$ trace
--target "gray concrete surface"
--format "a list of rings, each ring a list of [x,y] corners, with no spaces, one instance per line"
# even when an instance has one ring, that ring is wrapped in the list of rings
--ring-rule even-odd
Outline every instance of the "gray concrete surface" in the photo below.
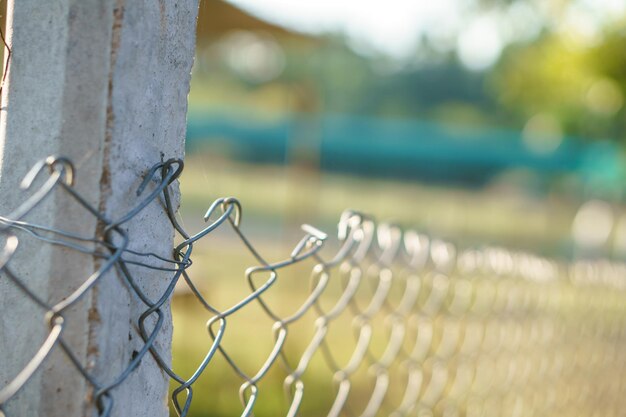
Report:
[[[195,44],[195,30],[198,0],[15,0],[9,1],[7,32],[13,52],[0,115],[0,214],[7,214],[28,196],[16,186],[35,162],[53,153],[72,158],[78,167],[76,189],[111,218],[120,217],[136,203],[135,191],[146,169],[163,158],[183,156],[188,91]],[[65,338],[90,371],[102,381],[110,381],[129,363],[133,351],[143,344],[134,326],[142,307],[120,278],[112,272],[68,314]],[[91,389],[57,348],[30,382],[6,407],[8,417],[55,416],[73,417],[94,415]],[[56,303],[84,281],[100,265],[97,259],[64,249],[55,248],[22,236],[21,246],[10,266],[43,298]],[[24,297],[6,278],[0,275],[0,388],[13,378],[36,351],[46,336],[42,310]],[[137,371],[113,393],[115,401],[114,416],[167,416],[167,378],[151,357],[146,357]],[[170,255],[174,230],[156,201],[140,216],[128,224],[133,248]],[[30,220],[90,236],[98,234],[95,218],[62,195],[57,193],[30,216]],[[134,270],[145,291],[155,298],[167,284],[168,273]],[[162,352],[168,355],[172,329],[169,317],[157,342]]]

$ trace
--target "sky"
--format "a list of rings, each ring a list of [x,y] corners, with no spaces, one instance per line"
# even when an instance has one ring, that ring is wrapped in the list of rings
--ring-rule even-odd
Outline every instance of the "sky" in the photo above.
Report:
[[[438,29],[445,30],[442,26],[456,27],[461,17],[458,11],[458,0],[417,1],[395,0],[376,1],[356,0],[324,0],[310,1],[276,0],[230,0],[230,2],[265,19],[299,31],[313,33],[344,32],[354,44],[383,51],[393,56],[401,56],[414,49],[417,42],[417,36],[425,31]]]
[[[497,60],[506,44],[515,40],[531,39],[539,33],[541,16],[550,13],[550,0],[516,1],[506,12],[498,14],[489,11],[478,13],[471,5],[473,0],[318,0],[314,1],[294,0],[228,0],[232,3],[264,19],[302,32],[315,33],[340,32],[345,33],[351,45],[357,50],[383,53],[397,59],[406,59],[415,53],[421,35],[427,34],[440,50],[455,50],[462,63],[470,69],[479,70],[487,68]],[[626,12],[626,0],[573,0],[571,4],[573,18],[566,21],[581,31],[590,32],[601,21]]]

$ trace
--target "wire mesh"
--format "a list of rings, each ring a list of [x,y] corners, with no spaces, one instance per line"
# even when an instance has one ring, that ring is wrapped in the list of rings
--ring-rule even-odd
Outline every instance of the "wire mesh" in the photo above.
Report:
[[[623,416],[626,355],[620,351],[626,338],[626,265],[604,260],[567,262],[497,247],[458,249],[453,244],[390,224],[377,222],[365,214],[347,210],[340,217],[336,242],[331,246],[329,236],[309,225],[302,226],[303,236],[284,261],[268,262],[242,230],[242,207],[236,198],[220,198],[212,203],[203,219],[209,224],[199,232],[187,233],[176,217],[169,186],[182,173],[183,161],[173,159],[152,166],[139,188],[136,207],[116,220],[108,219],[73,189],[74,167],[67,158],[51,157],[32,168],[21,186],[32,189],[36,178],[47,173],[45,181],[16,211],[0,219],[0,233],[5,242],[0,257],[0,273],[43,310],[48,331],[35,356],[6,386],[0,388],[0,411],[34,375],[55,347],[61,349],[92,389],[94,409],[98,416],[110,416],[115,408],[115,392],[139,366],[148,366],[141,359],[149,355],[173,381],[172,405],[179,417],[188,415],[193,403],[194,385],[219,356],[240,381],[240,416],[253,415],[257,401],[265,394],[261,383],[276,383],[270,372],[278,372],[287,399],[283,415],[301,416],[304,398],[316,399],[317,393],[307,390],[307,376],[316,361],[326,366],[331,400],[318,406],[328,416],[594,416]],[[105,381],[92,374],[63,338],[69,309],[108,276],[117,272],[144,308],[136,323],[144,345],[118,377]],[[101,259],[100,268],[72,293],[54,305],[41,298],[10,265],[23,234],[36,238],[42,244],[58,245]],[[197,286],[198,278],[210,282],[210,277],[193,277],[190,269],[194,244],[220,228],[230,227],[257,264],[245,270],[248,294],[226,308],[216,308]],[[186,286],[195,301],[206,310],[206,352],[192,375],[179,375],[154,342],[166,319],[161,308],[171,301],[176,286]],[[273,347],[253,373],[223,341],[226,333],[241,331],[226,324],[255,304],[272,323]],[[127,248],[132,237],[123,227],[150,204],[162,204],[180,238],[169,259]],[[60,193],[89,210],[102,225],[99,236],[89,238],[22,220],[53,193]],[[306,295],[291,314],[282,314],[268,295],[287,270],[296,266],[309,270],[309,286],[298,289]],[[171,271],[168,288],[156,300],[148,297],[134,279],[129,266]],[[285,348],[295,325],[311,323],[310,335],[300,352]],[[254,339],[243,349],[256,350]],[[169,266],[155,266],[154,258]],[[146,191],[155,178],[159,184]],[[339,331],[340,338],[329,336]]]

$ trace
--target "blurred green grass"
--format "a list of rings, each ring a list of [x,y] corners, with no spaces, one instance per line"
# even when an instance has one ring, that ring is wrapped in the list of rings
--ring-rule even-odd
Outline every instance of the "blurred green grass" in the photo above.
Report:
[[[234,162],[206,154],[189,155],[181,183],[183,197],[182,216],[185,221],[198,226],[204,212],[215,198],[227,196],[238,197],[244,208],[244,230],[262,230],[260,238],[272,230],[280,232],[296,228],[302,223],[310,223],[332,234],[342,211],[348,208],[355,209],[374,215],[378,220],[395,222],[403,226],[424,231],[459,242],[474,242],[500,244],[543,252],[559,247],[569,239],[570,227],[579,202],[550,194],[536,195],[510,187],[495,185],[484,190],[473,190],[426,185],[417,183],[365,178],[322,172],[303,166],[254,165]],[[275,240],[275,235],[270,234],[271,240]]]

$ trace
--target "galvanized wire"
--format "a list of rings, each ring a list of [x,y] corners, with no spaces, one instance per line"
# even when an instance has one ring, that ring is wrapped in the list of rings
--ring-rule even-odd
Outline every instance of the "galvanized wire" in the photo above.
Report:
[[[329,236],[309,225],[302,226],[303,236],[285,260],[269,263],[242,230],[242,206],[234,197],[220,198],[211,204],[204,218],[208,225],[197,233],[188,233],[177,219],[168,186],[182,173],[183,161],[169,160],[151,167],[139,189],[136,207],[118,220],[108,219],[73,189],[74,166],[66,158],[52,157],[34,167],[23,183],[26,189],[47,169],[48,179],[15,212],[0,218],[0,233],[6,240],[0,256],[0,273],[10,279],[26,297],[45,309],[48,334],[35,356],[9,384],[0,388],[0,410],[26,384],[56,346],[61,349],[95,392],[94,403],[98,416],[109,416],[114,408],[115,392],[149,353],[173,383],[172,405],[179,416],[187,416],[193,404],[194,385],[219,355],[240,382],[241,417],[251,415],[264,392],[260,385],[275,368],[282,372],[286,403],[283,415],[300,416],[304,399],[316,396],[307,390],[307,377],[314,361],[325,363],[334,400],[318,406],[329,416],[604,416],[623,416],[626,356],[620,349],[626,340],[626,265],[605,260],[566,262],[512,250],[491,247],[460,249],[450,243],[390,224],[378,224],[369,215],[346,210],[339,219],[336,252],[330,253]],[[145,344],[115,379],[104,382],[87,370],[64,340],[63,333],[69,310],[107,274],[115,272],[124,278],[130,289],[145,307],[136,324]],[[59,303],[51,305],[28,287],[10,266],[19,242],[17,231],[35,238],[42,244],[60,245],[101,259],[100,268]],[[201,292],[191,271],[193,245],[224,226],[232,229],[256,263],[244,272],[250,292],[227,308],[217,309]],[[207,314],[206,332],[207,350],[192,375],[180,376],[154,342],[166,319],[161,308],[170,302],[176,285],[184,285]],[[255,303],[273,323],[274,345],[256,372],[246,372],[236,353],[223,344],[225,333],[242,331],[226,323]],[[171,260],[152,253],[129,250],[131,237],[122,226],[149,205],[160,200],[181,240],[173,249]],[[101,236],[87,237],[22,220],[53,192],[61,192],[88,210],[104,225]],[[267,296],[280,278],[296,265],[310,265],[310,285],[296,311],[282,316]],[[156,300],[147,296],[137,283],[127,265],[171,271],[168,287]],[[311,336],[299,354],[285,348],[294,327],[306,322],[313,316]],[[158,186],[141,198],[152,179],[158,179]],[[336,329],[345,336],[341,343],[328,335]],[[152,265],[151,260],[166,261],[167,267]],[[247,349],[256,350],[253,339]]]

